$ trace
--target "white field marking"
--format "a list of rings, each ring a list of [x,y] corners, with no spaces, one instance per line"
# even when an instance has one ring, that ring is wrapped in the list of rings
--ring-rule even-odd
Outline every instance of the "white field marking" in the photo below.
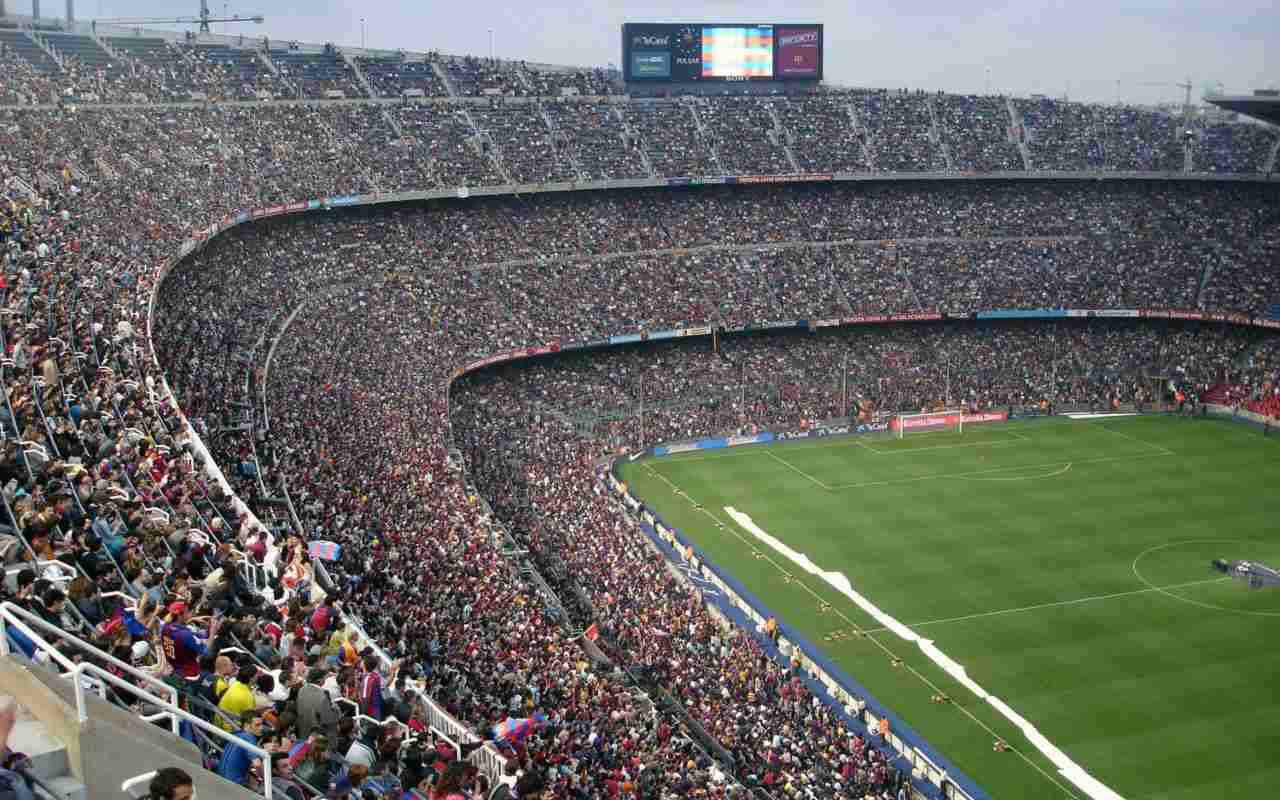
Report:
[[[709,451],[701,455],[694,455],[695,450],[667,455],[650,459],[649,464],[659,458],[665,463],[684,463],[763,455],[769,448],[779,445],[808,445],[795,448],[799,450],[822,450],[840,447],[859,446],[880,454],[890,453],[894,451],[880,451],[866,444],[865,440],[873,437],[869,434],[857,434],[839,435],[824,439],[775,440],[769,443],[761,443]],[[1000,429],[1001,433],[1019,437],[1031,441],[1030,437],[1012,430]],[[945,431],[924,431],[913,434],[913,437],[947,432]],[[981,442],[972,444],[993,444]],[[1010,423],[1018,426],[1022,423]],[[1001,441],[994,444],[1008,443]]]
[[[1064,466],[1069,464],[1073,465],[1127,461],[1175,455],[1172,451],[1124,456],[1104,457],[1071,461],[1060,461],[1037,464],[1009,466],[977,471],[957,473],[946,473],[906,478],[893,479],[832,486],[830,490],[838,490],[890,485],[948,478],[958,478],[1027,469],[1045,469]]]
[[[861,447],[877,455],[884,455],[885,453],[879,449],[872,447],[864,442],[862,436],[856,436],[856,444]]]
[[[802,553],[797,552],[756,525],[750,516],[726,506],[725,511],[739,526],[808,573],[820,579],[901,639],[918,647],[921,652],[952,678],[968,689],[1016,727],[1039,752],[1053,764],[1061,776],[1093,800],[1124,800],[1119,794],[1089,774],[1039,731],[1032,723],[1015,711],[1005,702],[989,692],[968,676],[966,668],[941,651],[931,640],[925,639],[880,609],[853,588],[847,577],[842,573],[824,570]]]
[[[1116,413],[1068,413],[1063,416],[1077,420],[1103,419],[1107,418],[1128,417],[1138,416],[1137,412],[1120,412]]]
[[[911,448],[881,449],[867,447],[882,455],[895,455],[910,454],[947,449],[981,447],[991,447],[1031,442],[1031,440],[1024,437],[1019,438],[993,441],[971,442],[956,444]]]
[[[906,628],[916,628],[1006,615],[1049,608],[1061,607],[1149,593],[1221,582],[1232,578],[1225,576],[1223,577],[1199,580],[1180,584],[1158,587],[1150,585],[1146,588],[1114,593],[1007,609],[925,621],[916,623],[906,624]],[[875,633],[888,630],[887,627],[865,629],[864,633]]]
[[[1166,455],[1174,455],[1174,452],[1164,447],[1138,438],[1122,431],[1112,429],[1100,424],[1081,420],[1084,424],[1092,426],[1129,440],[1137,443]]]
[[[745,546],[748,551],[758,555],[785,576],[792,575],[766,553],[756,550],[753,544],[734,528],[733,524],[724,524],[714,512],[702,507],[702,512],[713,519],[723,530],[727,530]],[[1074,799],[1078,796],[1018,748],[1011,746],[1010,750],[1062,792],[1064,796]],[[949,705],[959,711],[992,738],[1005,739],[985,722],[957,701]],[[910,672],[934,693],[942,693],[942,688],[908,663],[905,668]],[[644,468],[695,505],[697,504],[687,493],[683,493],[673,482],[653,469],[649,462],[644,462]],[[866,636],[866,641],[872,643],[891,659],[898,660],[896,654],[885,644],[873,636]],[[839,608],[832,605],[833,612],[854,630],[860,630],[858,624]],[[803,589],[819,602],[825,602],[821,596],[803,581],[797,580],[792,582]]]
[[[789,462],[781,458],[770,451],[766,451],[771,458],[787,467],[807,479],[811,481],[826,491],[830,491],[831,487],[820,480],[810,475]]]
[[[1244,609],[1235,609],[1202,602],[1167,591],[1180,587],[1174,586],[1157,587],[1137,570],[1139,561],[1152,552],[1188,544],[1229,543],[1257,543],[1261,540],[1239,539],[1197,539],[1195,540],[1175,541],[1153,546],[1142,552],[1132,562],[1131,569],[1136,578],[1154,591],[1176,600],[1201,608],[1251,616],[1280,617],[1280,611],[1259,611]],[[1230,576],[1220,580],[1231,580]]]
[[[970,477],[960,477],[959,480],[982,481],[1022,481],[1037,480],[1055,477],[1065,474],[1071,469],[1072,463],[1068,462],[1065,466],[1052,472],[1041,475],[1018,476],[1006,477],[984,477],[980,476]]]

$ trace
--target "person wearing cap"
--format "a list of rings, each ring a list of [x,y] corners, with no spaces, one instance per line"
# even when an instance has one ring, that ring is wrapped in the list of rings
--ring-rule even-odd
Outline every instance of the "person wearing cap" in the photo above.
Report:
[[[188,625],[189,616],[186,603],[178,601],[171,604],[168,609],[169,620],[161,628],[161,639],[166,657],[176,673],[187,679],[193,679],[199,676],[199,657],[205,653],[207,646],[206,641],[195,633]],[[219,620],[215,619],[210,628],[210,637],[215,636],[219,625]]]

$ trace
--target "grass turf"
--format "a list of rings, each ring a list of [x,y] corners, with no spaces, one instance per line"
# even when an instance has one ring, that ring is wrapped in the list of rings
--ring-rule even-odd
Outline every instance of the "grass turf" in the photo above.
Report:
[[[1211,558],[1252,559],[1280,567],[1280,440],[1223,420],[1140,417],[1084,421],[1049,419],[889,438],[849,437],[690,453],[623,464],[619,470],[634,493],[693,541],[996,798],[1083,797],[1005,719],[938,668],[915,647],[884,630],[849,601],[732,522],[723,509],[731,506],[825,570],[839,571],[877,607],[926,636],[1090,773],[1127,798],[1178,800],[1222,796],[1269,797],[1280,779],[1280,693],[1274,683],[1280,672],[1280,589],[1249,590],[1210,571]],[[1012,744],[1017,753],[993,753],[996,734]],[[929,701],[936,687],[952,698],[947,705]],[[855,626],[873,632],[864,637],[842,636]],[[905,661],[893,667],[888,652]]]

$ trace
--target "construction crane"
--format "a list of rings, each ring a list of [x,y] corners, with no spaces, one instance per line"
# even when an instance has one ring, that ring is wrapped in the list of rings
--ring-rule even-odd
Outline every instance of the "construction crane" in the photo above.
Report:
[[[153,24],[188,24],[199,25],[199,33],[209,33],[211,23],[242,23],[251,22],[257,24],[262,24],[266,18],[260,14],[246,16],[236,15],[225,17],[212,17],[209,10],[208,0],[200,0],[199,16],[193,17],[159,18],[111,18],[96,20],[101,23],[124,26],[131,26]]]
[[[1184,115],[1190,115],[1191,105],[1191,91],[1193,87],[1190,76],[1188,76],[1185,82],[1180,83],[1176,82],[1142,82],[1137,84],[1138,86],[1151,87],[1175,87],[1185,90],[1185,98],[1183,106]]]

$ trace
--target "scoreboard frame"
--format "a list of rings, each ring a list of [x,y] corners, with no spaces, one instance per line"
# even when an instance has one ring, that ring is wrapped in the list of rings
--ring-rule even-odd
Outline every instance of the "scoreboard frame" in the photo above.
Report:
[[[716,23],[625,23],[622,27],[622,68],[624,81],[642,83],[695,83],[819,81],[823,79],[825,55],[825,31],[822,23]],[[771,75],[716,76],[703,74],[702,30],[708,28],[755,30],[767,28],[772,32]],[[787,66],[815,60],[811,67],[807,62],[799,74],[786,74]],[[816,53],[802,54],[799,49],[812,50],[816,43]],[[791,58],[791,64],[783,63],[783,58]]]

